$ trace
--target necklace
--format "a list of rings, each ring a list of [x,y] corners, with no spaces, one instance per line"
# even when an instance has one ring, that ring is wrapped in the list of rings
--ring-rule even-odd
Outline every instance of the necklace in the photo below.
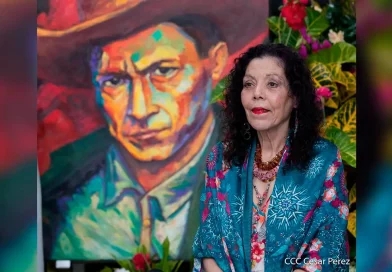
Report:
[[[273,159],[273,160],[265,163],[261,162],[262,154],[262,152],[261,147],[259,143],[257,143],[256,150],[256,155],[254,160],[253,169],[253,176],[265,183],[269,183],[275,180],[279,167],[280,160],[282,159],[283,153],[285,148],[282,149]]]
[[[270,187],[271,183],[268,183],[265,191],[262,196],[261,194],[260,196],[260,194],[256,186],[257,185],[253,185],[254,188],[256,193],[256,197],[258,200],[258,205],[261,210],[262,208],[262,203],[263,203],[265,199],[268,194]]]
[[[261,146],[259,142],[257,142],[256,149],[256,153],[255,160],[257,167],[258,168],[262,170],[267,171],[271,170],[279,165],[281,159],[283,155],[284,149],[285,147],[281,148],[283,149],[279,151],[273,159],[267,162],[262,162],[262,151]]]
[[[257,163],[254,163],[253,168],[253,176],[265,183],[269,183],[275,180],[278,170],[279,167],[278,166],[273,169],[269,171],[263,171],[258,168],[256,164]]]

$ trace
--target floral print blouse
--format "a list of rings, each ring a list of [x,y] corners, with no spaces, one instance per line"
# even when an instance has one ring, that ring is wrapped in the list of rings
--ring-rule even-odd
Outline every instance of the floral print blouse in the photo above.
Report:
[[[223,159],[224,144],[220,143],[215,146],[207,159],[205,181],[205,186],[200,199],[200,225],[193,243],[194,263],[193,271],[202,271],[202,258],[213,258],[222,271],[252,272],[256,270],[264,255],[264,272],[289,272],[298,268],[307,271],[319,272],[321,271],[349,271],[347,231],[348,205],[348,193],[346,188],[343,165],[340,153],[334,144],[320,137],[314,145],[314,156],[307,171],[302,171],[292,168],[283,173],[285,161],[290,151],[289,140],[287,140],[284,153],[269,201],[267,209],[265,241],[258,245],[254,244],[253,227],[253,165],[256,140],[250,146],[247,157],[242,165],[228,166]]]
[[[252,272],[264,272],[264,261],[266,238],[266,219],[267,211],[270,199],[269,197],[264,205],[263,205],[261,210],[253,203],[253,208],[252,235],[251,254],[252,266],[251,268]]]

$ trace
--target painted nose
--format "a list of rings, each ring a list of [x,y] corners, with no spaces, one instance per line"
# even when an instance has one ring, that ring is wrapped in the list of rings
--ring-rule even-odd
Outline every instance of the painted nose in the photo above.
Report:
[[[151,90],[140,81],[135,81],[133,87],[128,105],[127,116],[132,119],[133,122],[139,123],[140,126],[143,127],[147,126],[147,122],[149,118],[150,118],[154,115],[158,114],[159,110],[157,106],[152,104],[152,94]]]

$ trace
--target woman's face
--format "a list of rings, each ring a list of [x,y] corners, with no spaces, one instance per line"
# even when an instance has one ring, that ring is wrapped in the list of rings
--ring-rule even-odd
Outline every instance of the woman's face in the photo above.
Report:
[[[294,98],[290,95],[288,82],[285,75],[283,64],[279,58],[266,56],[261,58],[256,58],[251,61],[248,66],[243,81],[243,88],[241,94],[241,101],[245,111],[248,122],[256,131],[265,131],[278,128],[282,126],[289,126],[289,118],[294,106]]]

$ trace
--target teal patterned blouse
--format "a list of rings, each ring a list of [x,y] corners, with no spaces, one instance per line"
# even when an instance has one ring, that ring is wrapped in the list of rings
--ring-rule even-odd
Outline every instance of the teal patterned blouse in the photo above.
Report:
[[[315,154],[307,171],[301,171],[293,168],[283,173],[283,167],[290,150],[287,140],[284,153],[271,196],[266,223],[265,272],[271,272],[291,271],[295,269],[302,269],[306,271],[349,271],[347,230],[348,206],[348,193],[346,188],[343,165],[339,151],[335,145],[325,139],[319,138],[314,147]],[[252,169],[256,144],[255,139],[249,150],[248,155],[242,166],[228,166],[223,160],[223,144],[219,143],[213,148],[207,159],[206,165],[205,186],[200,199],[200,225],[194,240],[193,251],[195,260],[193,271],[202,271],[201,263],[203,258],[213,258],[220,268],[224,271],[251,271],[251,246],[253,193],[252,189],[253,177]]]

